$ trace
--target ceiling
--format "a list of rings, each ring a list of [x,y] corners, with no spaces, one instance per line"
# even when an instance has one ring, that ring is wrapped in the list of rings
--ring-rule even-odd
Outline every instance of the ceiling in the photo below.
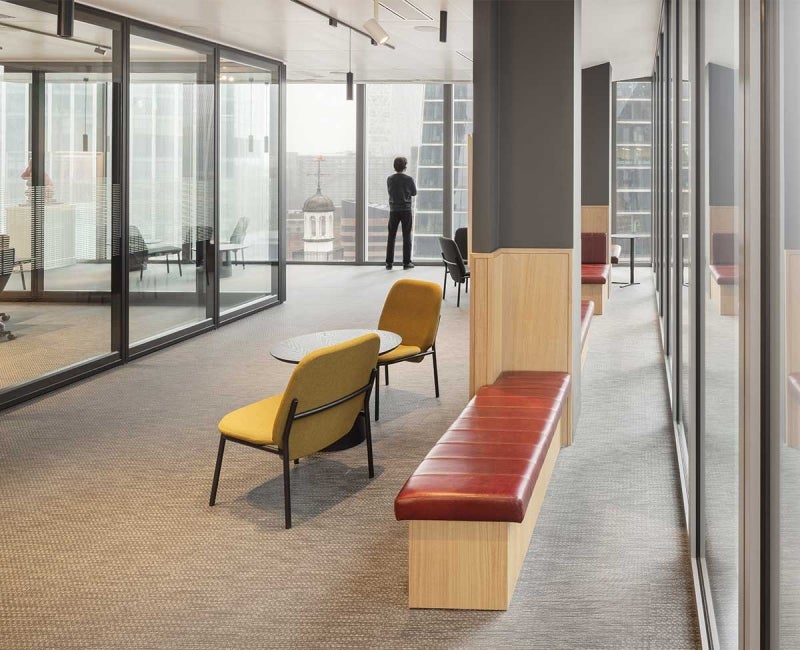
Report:
[[[341,81],[348,68],[349,30],[342,25],[330,27],[326,18],[288,0],[89,0],[94,6],[287,62],[288,78],[294,81]],[[372,46],[367,38],[352,32],[352,69],[358,81],[468,81],[472,79],[472,0],[381,0],[379,19],[395,49]],[[582,67],[611,61],[614,80],[650,75],[662,0],[583,0],[582,23]],[[109,60],[111,55],[94,53],[94,44],[111,46],[110,31],[77,22],[75,36],[92,45],[9,29],[1,23],[19,25],[54,34],[56,17],[35,12],[0,0],[0,13],[11,17],[0,17],[0,62],[35,57],[40,60],[89,61]],[[359,28],[373,14],[372,0],[305,0],[309,4]],[[438,42],[439,9],[448,10],[448,43]],[[150,51],[154,59],[168,54],[156,52],[155,44],[139,48],[134,42],[132,50],[134,57],[145,61]],[[192,58],[184,49],[182,56]]]

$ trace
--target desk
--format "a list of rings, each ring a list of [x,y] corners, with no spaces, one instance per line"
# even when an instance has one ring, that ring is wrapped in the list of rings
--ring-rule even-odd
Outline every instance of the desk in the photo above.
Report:
[[[288,363],[297,364],[309,353],[319,349],[347,341],[362,335],[375,332],[380,338],[379,354],[383,354],[396,348],[402,341],[402,337],[393,332],[383,330],[367,329],[340,329],[319,332],[297,336],[277,343],[270,349],[270,353],[274,358]],[[363,418],[357,417],[352,429],[340,439],[328,447],[323,451],[336,451],[350,448],[359,444],[365,440],[365,434]]]
[[[635,243],[637,239],[648,239],[652,236],[647,233],[617,233],[611,235],[612,238],[617,239],[626,239],[630,240],[630,278],[629,283],[621,286],[622,288],[639,284],[638,282],[635,282],[634,268],[635,252]]]

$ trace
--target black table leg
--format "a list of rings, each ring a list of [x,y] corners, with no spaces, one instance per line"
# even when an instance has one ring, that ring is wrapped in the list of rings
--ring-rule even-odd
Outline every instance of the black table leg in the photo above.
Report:
[[[624,288],[626,287],[641,284],[635,281],[634,269],[635,247],[635,238],[631,237],[630,240],[630,279],[628,284],[624,284],[619,288]]]

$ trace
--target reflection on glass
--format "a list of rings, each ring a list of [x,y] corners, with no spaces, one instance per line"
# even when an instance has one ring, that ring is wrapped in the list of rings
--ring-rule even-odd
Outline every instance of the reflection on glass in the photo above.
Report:
[[[209,65],[205,54],[138,36],[131,36],[129,201],[130,343],[135,344],[202,321],[207,317],[207,298],[212,289],[210,275],[207,271],[207,258],[213,236],[213,129],[214,87],[208,76]]]
[[[736,648],[738,644],[739,439],[740,350],[739,331],[739,251],[742,244],[741,210],[737,209],[740,190],[735,127],[740,117],[737,113],[738,3],[734,0],[715,2],[705,23],[706,50],[702,55],[704,74],[706,152],[700,172],[704,178],[703,213],[700,217],[706,244],[702,269],[706,273],[705,330],[703,334],[705,346],[704,447],[704,477],[705,553],[713,604],[721,647]]]
[[[419,192],[413,208],[414,213],[412,259],[442,259],[438,240],[443,228],[443,118],[444,114],[443,86],[435,84],[372,84],[367,87],[366,102],[368,216],[367,221],[367,260],[384,260],[386,253],[387,227],[389,212],[386,178],[394,172],[392,164],[395,157],[404,155],[408,160],[407,173],[414,177]],[[395,260],[402,259],[402,241],[398,234],[395,251]]]
[[[356,126],[355,101],[347,101],[345,87],[341,84],[289,84],[287,90],[287,261],[353,262],[356,257]],[[316,227],[321,220],[325,222],[325,230]]]
[[[105,47],[102,55],[83,44],[39,33],[3,28],[12,36],[13,48],[0,49],[0,312],[6,314],[0,334],[0,391],[112,351],[110,297],[112,200],[110,134],[113,128],[111,92],[112,31],[77,21],[75,27],[76,38]],[[0,13],[7,12],[22,22],[36,23],[42,31],[55,33],[55,16],[0,1]],[[44,123],[43,131],[33,134],[34,115]],[[34,135],[42,148],[34,147]]]
[[[676,253],[678,277],[680,351],[678,372],[680,397],[678,417],[682,424],[685,437],[692,435],[689,424],[689,398],[690,336],[689,323],[690,311],[689,288],[690,279],[689,270],[690,236],[693,210],[692,205],[692,153],[691,146],[693,130],[692,125],[692,91],[694,80],[694,18],[691,12],[693,5],[689,0],[681,0],[681,49],[679,99],[678,112],[680,125],[678,130],[680,175],[679,215],[677,227],[677,249]]]
[[[775,261],[783,266],[783,288],[777,295],[784,299],[783,312],[784,337],[782,359],[772,367],[782,369],[778,383],[785,403],[785,427],[780,433],[780,514],[780,575],[779,584],[780,624],[779,635],[781,648],[787,649],[800,647],[800,558],[797,541],[800,534],[800,500],[797,493],[800,488],[800,185],[797,180],[800,169],[800,78],[797,73],[800,66],[800,40],[796,37],[800,26],[800,2],[781,0],[778,4],[781,12],[780,29],[781,56],[783,63],[781,67],[780,89],[782,121],[779,141],[782,170],[779,176],[783,181],[780,193],[781,216],[784,244],[783,259]]]
[[[220,221],[219,264],[221,312],[273,294],[273,271],[277,268],[278,254],[277,198],[277,176],[276,159],[271,150],[277,143],[277,121],[273,115],[274,100],[277,96],[276,68],[264,69],[229,60],[221,59],[220,110],[219,217]]]

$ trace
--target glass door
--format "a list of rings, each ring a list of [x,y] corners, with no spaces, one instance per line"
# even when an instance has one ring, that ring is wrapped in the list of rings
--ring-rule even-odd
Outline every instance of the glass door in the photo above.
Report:
[[[219,216],[218,269],[221,313],[226,314],[277,297],[279,253],[278,218],[278,123],[279,85],[277,65],[252,61],[247,57],[232,54],[221,56],[219,79],[220,96],[219,141]]]
[[[147,346],[160,339],[180,334],[188,328],[202,326],[211,327],[214,310],[214,112],[213,49],[206,50],[174,36],[163,36],[158,32],[133,27],[130,42],[129,161],[129,230],[128,234],[129,340],[131,347]]]

